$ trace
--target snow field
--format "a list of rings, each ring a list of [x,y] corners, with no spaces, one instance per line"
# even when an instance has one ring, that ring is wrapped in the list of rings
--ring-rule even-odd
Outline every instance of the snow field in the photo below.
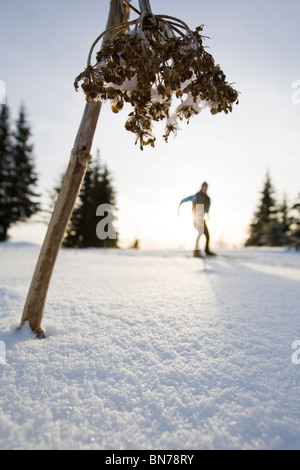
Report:
[[[6,364],[0,364],[0,449],[300,449],[300,419],[299,402],[300,366],[291,361],[293,341],[300,339],[299,303],[300,299],[300,255],[280,250],[238,250],[225,252],[216,259],[209,259],[205,270],[202,260],[192,258],[182,252],[162,252],[82,250],[61,250],[48,294],[43,323],[48,337],[37,341],[27,325],[20,331],[16,332],[40,247],[6,244],[0,246],[0,339],[6,347]]]

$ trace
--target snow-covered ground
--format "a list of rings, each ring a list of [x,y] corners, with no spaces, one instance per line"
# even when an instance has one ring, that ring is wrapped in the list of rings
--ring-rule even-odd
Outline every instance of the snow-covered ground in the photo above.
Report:
[[[206,268],[202,260],[192,258],[189,252],[146,252],[140,251],[62,250],[57,261],[48,296],[43,321],[47,336],[46,340],[37,340],[26,325],[21,331],[16,332],[40,247],[23,244],[0,244],[0,449],[300,449],[300,362],[294,341],[300,340],[300,253],[271,249],[249,249],[219,252],[219,258],[207,260]]]

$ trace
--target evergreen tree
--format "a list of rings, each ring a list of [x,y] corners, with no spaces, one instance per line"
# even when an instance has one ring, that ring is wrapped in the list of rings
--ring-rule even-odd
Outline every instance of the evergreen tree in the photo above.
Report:
[[[300,250],[300,194],[299,197],[299,202],[296,203],[292,208],[293,214],[294,214],[291,218],[291,226],[290,234],[288,239],[288,243],[289,245],[297,250]]]
[[[90,170],[86,173],[82,187],[78,198],[78,202],[75,207],[69,224],[63,244],[66,247],[76,247],[80,248],[93,247],[102,247],[117,248],[117,240],[108,238],[102,240],[97,237],[96,229],[97,225],[102,218],[96,215],[98,206],[102,204],[109,204],[115,207],[116,201],[116,194],[111,182],[111,176],[106,166],[100,166],[99,156],[97,153],[97,158],[90,165]]]
[[[81,248],[85,246],[86,232],[88,229],[89,223],[89,219],[88,215],[90,210],[91,190],[91,171],[87,171],[84,180],[78,197],[78,201],[73,211],[66,233],[63,243],[63,246],[68,247],[76,247]]]
[[[33,147],[30,143],[31,133],[30,129],[27,123],[24,106],[21,106],[18,119],[16,123],[16,129],[14,133],[14,141],[12,153],[13,157],[12,192],[13,205],[12,210],[12,222],[24,222],[39,210],[39,205],[37,201],[38,195],[35,191],[38,179],[36,173],[32,154],[33,152]]]
[[[257,211],[255,212],[253,220],[250,226],[249,237],[245,244],[247,246],[281,246],[283,235],[282,230],[282,226],[278,219],[278,210],[276,206],[276,201],[274,196],[274,192],[269,173],[267,173],[266,178],[262,192],[260,202]]]
[[[290,216],[290,208],[288,204],[286,195],[284,195],[283,201],[279,208],[279,221],[281,225],[282,237],[282,245],[286,245],[290,242],[288,242],[290,234],[291,228],[291,224],[292,220]]]
[[[12,154],[11,139],[9,117],[9,110],[7,105],[0,105],[0,241],[6,241],[8,229],[11,224],[11,199],[9,196],[12,186],[11,182],[12,162]]]
[[[16,131],[11,134],[9,120],[9,111],[7,105],[2,105],[0,112],[0,241],[7,240],[9,227],[18,222],[24,222],[38,210],[39,206],[36,200],[37,195],[34,191],[37,181],[37,177],[34,170],[34,165],[32,157],[32,145],[28,142],[31,136],[30,129],[27,124],[24,107],[21,107],[19,117],[16,123]]]

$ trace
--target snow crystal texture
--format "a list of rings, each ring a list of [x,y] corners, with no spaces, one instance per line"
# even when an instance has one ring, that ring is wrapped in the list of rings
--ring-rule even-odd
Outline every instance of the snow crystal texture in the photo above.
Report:
[[[215,259],[202,260],[192,258],[189,252],[151,252],[128,250],[61,250],[54,272],[47,299],[43,323],[47,336],[46,340],[37,340],[26,324],[22,330],[16,332],[40,247],[21,244],[0,244],[0,335],[1,349],[0,374],[0,449],[300,449],[300,410],[299,406],[300,368],[297,351],[292,348],[293,341],[300,340],[300,254],[279,249],[251,249],[224,251]]]

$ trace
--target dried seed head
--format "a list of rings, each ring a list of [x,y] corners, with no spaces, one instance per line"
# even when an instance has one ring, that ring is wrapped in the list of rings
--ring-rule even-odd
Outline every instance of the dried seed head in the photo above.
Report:
[[[129,115],[124,127],[129,131],[135,133],[141,149],[146,145],[154,146],[155,140],[152,131],[152,122],[166,119],[166,128],[163,136],[166,142],[171,132],[176,135],[178,128],[176,119],[189,121],[192,116],[199,113],[204,106],[209,107],[212,114],[232,112],[232,104],[238,103],[238,93],[226,81],[226,76],[203,46],[202,25],[193,32],[180,20],[174,18],[142,14],[138,19],[125,24],[124,28],[116,27],[115,36],[103,46],[96,56],[97,61],[94,66],[89,65],[75,80],[76,90],[80,81],[88,101],[97,100],[111,100],[112,112],[117,113],[123,108],[124,102],[130,103],[134,110]],[[172,97],[182,100],[176,110],[171,113]],[[128,28],[129,23],[132,29]]]

